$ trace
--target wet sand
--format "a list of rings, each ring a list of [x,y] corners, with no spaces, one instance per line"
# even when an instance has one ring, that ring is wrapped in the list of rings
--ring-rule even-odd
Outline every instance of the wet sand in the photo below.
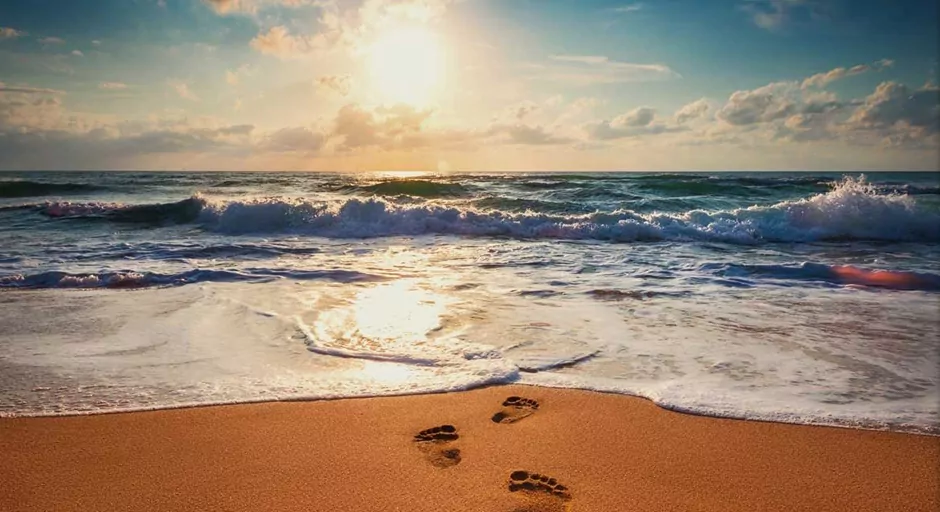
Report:
[[[498,512],[679,510],[936,511],[940,505],[940,437],[708,418],[665,411],[644,400],[626,396],[523,386],[500,386],[460,393],[331,401],[254,404],[77,417],[0,419],[0,510],[7,511],[434,511]],[[508,396],[526,397],[536,403],[520,401],[502,406]]]

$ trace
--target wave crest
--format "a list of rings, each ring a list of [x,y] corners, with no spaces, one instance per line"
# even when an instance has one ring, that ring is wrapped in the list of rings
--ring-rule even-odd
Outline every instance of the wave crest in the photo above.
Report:
[[[830,191],[805,199],[732,210],[716,211],[694,210],[679,214],[671,213],[643,214],[627,210],[581,214],[480,210],[467,206],[454,206],[435,203],[399,204],[376,198],[326,202],[278,197],[237,201],[216,201],[197,196],[175,203],[140,205],[49,203],[41,210],[51,217],[94,217],[119,222],[153,223],[157,224],[197,222],[207,230],[229,234],[292,233],[335,238],[362,238],[417,235],[496,236],[529,239],[599,240],[621,242],[674,240],[679,241],[700,240],[744,244],[767,242],[805,242],[846,240],[940,242],[940,213],[919,207],[913,196],[893,192],[885,193],[861,178],[848,178],[834,185]]]

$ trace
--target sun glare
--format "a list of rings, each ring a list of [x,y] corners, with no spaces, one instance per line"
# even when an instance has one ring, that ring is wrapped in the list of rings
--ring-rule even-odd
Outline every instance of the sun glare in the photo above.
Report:
[[[407,103],[413,105],[425,105],[431,101],[436,90],[440,85],[444,67],[442,48],[438,37],[432,32],[422,27],[410,26],[393,28],[381,34],[370,48],[369,55],[369,65],[373,87],[383,101],[393,103]]]

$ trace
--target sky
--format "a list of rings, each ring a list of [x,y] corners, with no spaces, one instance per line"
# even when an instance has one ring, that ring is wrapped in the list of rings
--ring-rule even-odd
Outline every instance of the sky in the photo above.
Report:
[[[938,6],[934,0],[578,0],[33,0],[0,3],[0,169],[255,170],[367,171],[372,170],[470,171],[549,170],[940,170],[940,89],[938,85]]]

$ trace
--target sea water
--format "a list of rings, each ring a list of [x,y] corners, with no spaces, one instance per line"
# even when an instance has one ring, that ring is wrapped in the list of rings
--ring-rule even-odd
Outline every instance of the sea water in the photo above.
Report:
[[[642,396],[670,409],[725,417],[940,433],[940,176],[936,173],[831,174],[737,173],[531,173],[423,174],[25,172],[0,174],[0,416],[92,413],[210,404],[453,391],[506,382],[596,390]]]

